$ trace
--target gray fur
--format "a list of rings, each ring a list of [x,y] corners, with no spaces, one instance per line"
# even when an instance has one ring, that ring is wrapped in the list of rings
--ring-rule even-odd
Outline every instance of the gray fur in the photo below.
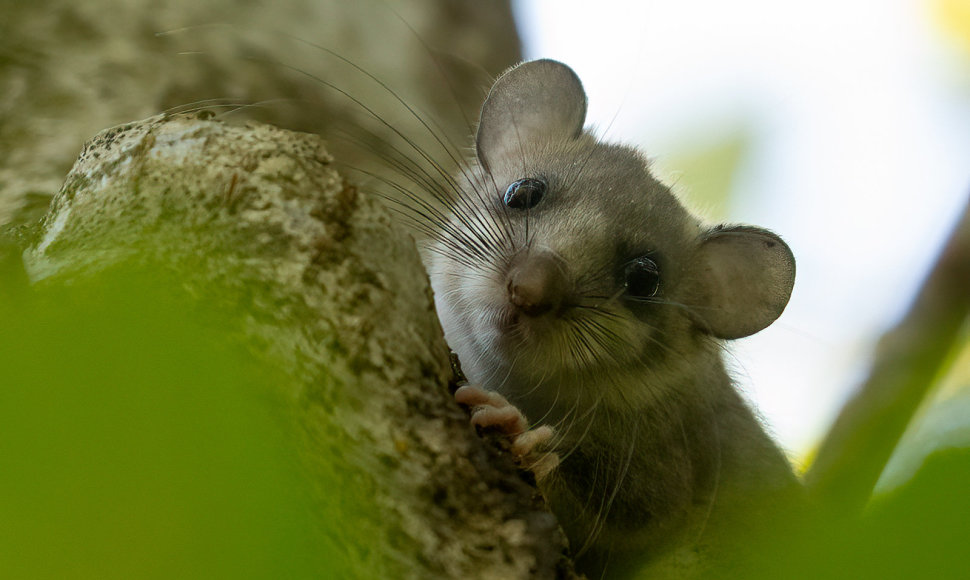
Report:
[[[477,139],[478,162],[470,167],[448,228],[442,228],[428,258],[437,307],[448,339],[472,382],[502,393],[534,423],[553,425],[557,433],[554,449],[562,459],[559,469],[540,483],[588,574],[611,576],[645,562],[656,575],[698,572],[725,559],[725,538],[737,515],[756,513],[799,487],[786,460],[736,392],[723,366],[719,339],[747,336],[769,325],[785,308],[794,278],[794,260],[784,241],[767,231],[751,227],[709,228],[685,210],[669,189],[651,176],[646,160],[635,149],[601,142],[582,130],[587,99],[576,75],[562,63],[545,60],[521,64],[498,79],[483,107]],[[565,290],[553,292],[557,307],[540,315],[527,314],[510,302],[510,271],[535,263],[549,269],[550,256],[562,271],[537,277],[564,283]],[[623,295],[623,264],[646,253],[658,263],[661,283],[658,297],[637,301]],[[508,209],[502,201],[506,186],[521,178],[543,178],[549,187],[540,204],[529,210]]]

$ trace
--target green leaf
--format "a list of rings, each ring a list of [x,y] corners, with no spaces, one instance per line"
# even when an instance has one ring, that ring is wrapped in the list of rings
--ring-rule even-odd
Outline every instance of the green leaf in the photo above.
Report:
[[[340,561],[314,529],[309,487],[298,461],[295,426],[274,389],[280,373],[249,356],[233,338],[232,327],[201,313],[176,285],[167,286],[154,279],[121,273],[0,302],[0,547],[0,566],[4,578],[298,578],[340,575]]]

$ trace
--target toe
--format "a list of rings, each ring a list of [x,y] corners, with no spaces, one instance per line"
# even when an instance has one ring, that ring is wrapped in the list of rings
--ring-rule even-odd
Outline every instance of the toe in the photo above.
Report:
[[[491,428],[495,428],[508,435],[518,435],[523,433],[527,428],[527,422],[522,414],[514,407],[507,405],[502,407],[483,406],[475,410],[471,418],[472,425],[486,429]]]
[[[480,406],[487,405],[495,407],[502,407],[509,406],[508,401],[501,395],[493,391],[490,391],[474,385],[464,385],[456,390],[454,394],[455,401],[460,404],[468,406]]]
[[[529,454],[538,447],[545,445],[551,441],[554,431],[549,425],[544,425],[528,431],[527,431],[516,437],[512,444],[512,452],[520,456],[524,456]]]

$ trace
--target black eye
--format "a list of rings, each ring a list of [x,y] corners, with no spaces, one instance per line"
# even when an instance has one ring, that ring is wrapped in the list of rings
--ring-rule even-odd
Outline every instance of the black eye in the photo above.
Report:
[[[625,285],[627,294],[635,297],[644,298],[654,297],[659,291],[660,274],[656,263],[648,257],[640,257],[626,264],[624,273]]]
[[[525,178],[514,182],[508,186],[503,199],[504,203],[509,207],[515,209],[530,209],[537,205],[542,198],[546,191],[546,184],[542,179]]]

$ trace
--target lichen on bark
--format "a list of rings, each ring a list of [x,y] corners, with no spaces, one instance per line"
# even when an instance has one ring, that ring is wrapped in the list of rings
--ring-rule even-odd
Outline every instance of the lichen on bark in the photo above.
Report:
[[[482,443],[448,393],[449,361],[424,272],[411,237],[396,224],[378,202],[345,180],[336,170],[320,138],[254,123],[235,125],[201,114],[160,116],[106,130],[86,145],[23,259],[35,288],[70,284],[121,263],[170,272],[200,309],[216,311],[235,322],[236,338],[254,357],[287,378],[275,387],[291,409],[300,437],[301,455],[323,539],[356,577],[550,578],[570,575],[556,522],[510,459]]]

